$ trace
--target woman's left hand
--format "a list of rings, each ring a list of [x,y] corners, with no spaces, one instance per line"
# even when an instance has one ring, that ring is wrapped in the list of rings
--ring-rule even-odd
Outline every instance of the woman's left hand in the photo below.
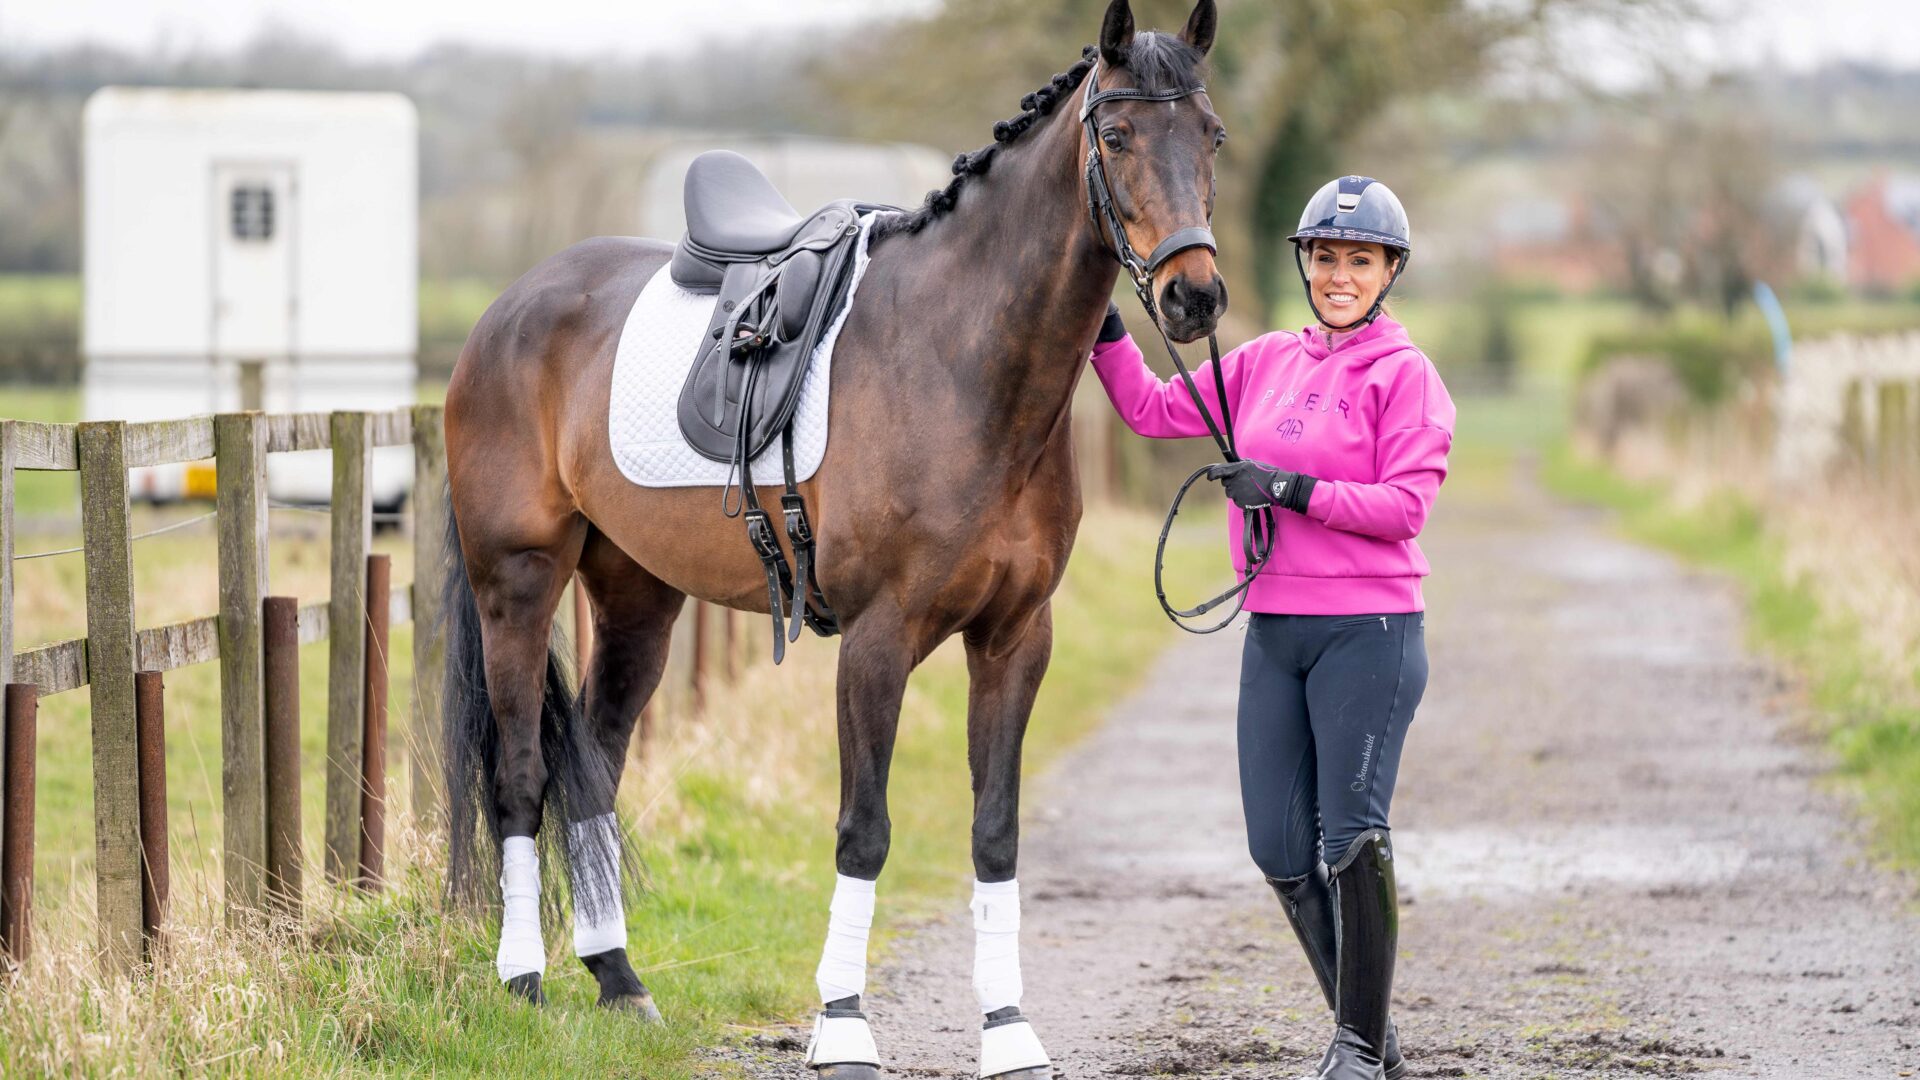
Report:
[[[1305,514],[1316,481],[1314,477],[1277,468],[1260,461],[1244,460],[1212,466],[1208,472],[1209,479],[1221,481],[1229,498],[1244,509],[1256,509],[1272,506]]]

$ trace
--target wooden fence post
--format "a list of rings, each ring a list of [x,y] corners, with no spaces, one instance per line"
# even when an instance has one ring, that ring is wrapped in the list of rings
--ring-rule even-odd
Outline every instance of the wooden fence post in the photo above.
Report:
[[[367,584],[364,614],[366,639],[364,678],[360,830],[356,882],[362,889],[377,890],[383,885],[384,854],[385,782],[391,566],[390,556],[382,554],[367,556]]]
[[[13,679],[13,606],[14,486],[15,465],[18,452],[14,421],[0,419],[0,686],[12,685]],[[0,835],[4,834],[7,813],[5,797],[0,797]],[[0,760],[4,760],[7,738],[4,725],[0,725]]]
[[[17,436],[13,420],[0,421],[0,686],[13,682],[13,621],[14,485],[16,463],[18,455]]]
[[[5,685],[4,702],[5,755],[0,760],[0,802],[5,804],[4,826],[0,826],[0,964],[24,965],[30,954],[30,918],[33,884],[37,687],[33,684],[9,684]]]
[[[691,704],[693,712],[704,712],[713,664],[713,650],[710,640],[716,621],[712,605],[694,599],[693,651],[691,681]]]
[[[740,661],[738,639],[736,631],[736,613],[731,607],[720,609],[721,621],[721,635],[724,678],[728,684],[732,684],[738,680],[740,672]]]
[[[156,957],[170,892],[170,870],[168,860],[164,704],[163,676],[159,671],[142,671],[135,675],[137,736],[138,740],[140,824],[142,864],[142,949],[149,962]]]
[[[86,585],[87,661],[93,743],[98,947],[109,971],[130,971],[139,957],[143,906],[138,791],[138,762],[134,688],[135,632],[125,422],[119,421],[81,422],[77,432]]]
[[[293,597],[268,597],[263,600],[263,697],[265,716],[263,751],[266,786],[266,888],[268,901],[274,911],[297,922],[301,915],[303,862],[301,838],[298,601]]]
[[[366,556],[371,539],[371,500],[368,470],[371,431],[367,412],[334,412],[330,423],[333,467],[331,513],[331,586],[329,618],[328,732],[326,770],[325,870],[330,879],[344,883],[353,876],[358,859],[360,824],[363,710],[365,667],[365,592]]]
[[[1904,383],[1896,381],[1882,381],[1877,386],[1877,399],[1878,429],[1875,448],[1878,466],[1885,475],[1897,474],[1902,465],[1911,459],[1914,445],[1911,441],[1908,390]]]
[[[445,653],[441,606],[443,589],[448,568],[446,467],[443,407],[436,405],[419,405],[412,410],[415,475],[412,495],[414,568],[412,594],[414,686],[411,733],[413,773],[412,804],[416,817],[424,823],[435,811],[444,782],[440,699]]]
[[[228,923],[263,905],[266,835],[261,606],[267,587],[267,419],[257,412],[218,415],[214,422],[217,497],[222,757],[223,870]]]

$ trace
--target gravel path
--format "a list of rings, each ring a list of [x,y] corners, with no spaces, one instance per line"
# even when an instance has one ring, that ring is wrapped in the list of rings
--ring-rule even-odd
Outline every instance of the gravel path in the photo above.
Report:
[[[1726,585],[1612,537],[1599,514],[1559,506],[1524,483],[1500,495],[1446,492],[1423,541],[1437,572],[1428,589],[1432,680],[1403,759],[1393,824],[1403,906],[1396,1014],[1412,1077],[1900,1077],[1920,1074],[1920,928],[1909,883],[1868,867],[1855,820],[1817,781],[1825,762],[1794,724],[1792,689],[1742,647],[1738,603]],[[1025,1003],[1063,1076],[1291,1077],[1317,1057],[1331,1025],[1289,930],[1243,847],[1231,734],[1240,633],[1181,640],[1095,737],[1030,785],[1023,858]],[[969,922],[959,904],[954,918],[900,935],[873,976],[869,1007],[892,1076],[971,1077],[977,1046]],[[801,1078],[804,1032],[760,1046],[756,1076]]]

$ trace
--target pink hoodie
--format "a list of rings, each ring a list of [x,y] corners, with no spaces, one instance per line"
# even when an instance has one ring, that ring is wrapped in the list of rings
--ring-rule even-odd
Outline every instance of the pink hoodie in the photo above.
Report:
[[[1240,455],[1317,478],[1306,516],[1276,509],[1277,536],[1272,556],[1248,592],[1247,610],[1269,613],[1329,615],[1398,613],[1424,610],[1421,581],[1430,568],[1414,539],[1421,529],[1446,472],[1456,410],[1434,366],[1410,341],[1403,326],[1385,314],[1329,349],[1316,328],[1269,333],[1230,352],[1220,360]],[[1131,336],[1094,348],[1092,365],[1124,422],[1137,434],[1158,438],[1206,436],[1207,426],[1180,380],[1162,381],[1148,368]],[[1242,514],[1229,502],[1230,547],[1237,570],[1242,568]],[[1195,382],[1218,421],[1211,360],[1194,371]]]

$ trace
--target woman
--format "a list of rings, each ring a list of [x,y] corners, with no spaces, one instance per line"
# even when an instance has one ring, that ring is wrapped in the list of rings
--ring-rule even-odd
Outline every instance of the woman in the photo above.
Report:
[[[1415,541],[1446,473],[1455,411],[1438,373],[1382,305],[1411,252],[1407,216],[1392,191],[1368,177],[1348,176],[1324,185],[1311,199],[1291,240],[1317,326],[1267,334],[1220,358],[1241,460],[1212,470],[1239,508],[1275,508],[1274,552],[1250,588],[1237,721],[1241,788],[1251,854],[1278,895],[1335,1016],[1336,1030],[1317,1075],[1334,1080],[1397,1079],[1405,1070],[1388,1012],[1397,923],[1388,813],[1404,738],[1427,681],[1421,580],[1429,566]],[[1147,366],[1113,309],[1093,353],[1093,366],[1123,420],[1137,434],[1160,438],[1205,436],[1207,424],[1184,386],[1161,381]],[[1232,548],[1240,560],[1240,514],[1231,516]],[[1198,387],[1215,387],[1205,367],[1194,376]]]

